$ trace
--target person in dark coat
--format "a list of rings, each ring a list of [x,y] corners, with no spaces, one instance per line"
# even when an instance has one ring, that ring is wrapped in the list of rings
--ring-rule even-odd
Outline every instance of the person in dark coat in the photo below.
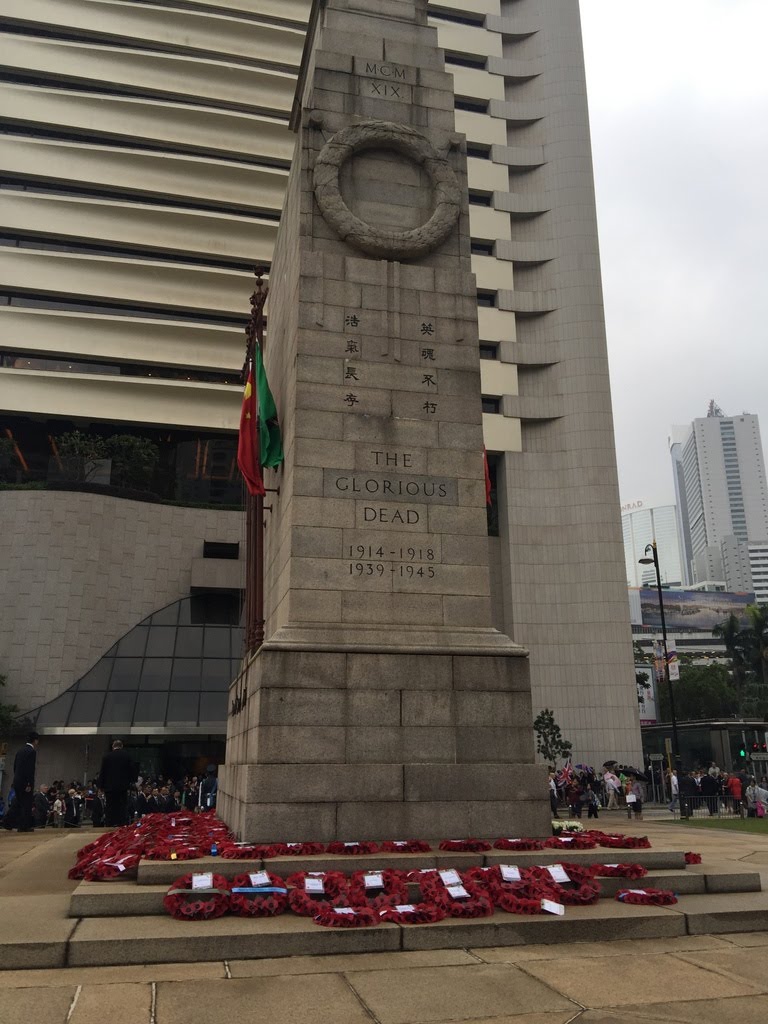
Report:
[[[128,823],[128,789],[135,782],[137,775],[136,766],[129,754],[124,748],[121,740],[115,740],[112,744],[112,750],[103,757],[98,785],[104,790],[106,798],[106,826],[111,827],[119,827]]]
[[[705,802],[710,816],[716,815],[718,807],[718,799],[720,791],[720,783],[718,777],[708,773],[701,776],[700,791],[702,796],[705,797]]]
[[[104,827],[105,806],[104,795],[101,789],[97,789],[93,797],[91,804],[91,819],[93,827]]]
[[[79,812],[79,806],[76,797],[76,790],[72,787],[68,791],[64,801],[64,827],[80,827]]]
[[[39,742],[39,735],[35,732],[31,732],[28,736],[25,746],[19,749],[15,755],[14,764],[13,787],[15,791],[18,808],[17,832],[32,832],[34,828],[33,814],[34,802],[34,782],[37,750]]]
[[[45,828],[48,822],[50,807],[48,799],[48,786],[42,785],[34,794],[33,802],[34,822],[36,828]]]
[[[215,809],[217,800],[218,782],[216,775],[216,766],[210,763],[206,770],[206,776],[201,784],[200,793],[200,804],[203,810],[208,810]]]

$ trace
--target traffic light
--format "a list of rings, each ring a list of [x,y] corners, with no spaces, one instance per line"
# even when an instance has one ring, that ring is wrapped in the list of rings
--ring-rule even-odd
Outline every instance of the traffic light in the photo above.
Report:
[[[739,757],[741,758],[745,758],[746,756],[746,751],[743,746],[739,749]]]
[[[756,753],[759,749],[759,745],[757,742],[753,742],[752,745],[752,751]]]

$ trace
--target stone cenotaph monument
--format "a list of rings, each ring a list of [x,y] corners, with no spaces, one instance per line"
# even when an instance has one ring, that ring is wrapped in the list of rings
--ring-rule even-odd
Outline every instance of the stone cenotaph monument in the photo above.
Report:
[[[225,821],[246,841],[311,841],[551,834],[546,768],[535,764],[527,652],[491,626],[485,484],[475,280],[471,272],[465,140],[454,132],[454,87],[427,19],[427,0],[315,0],[292,119],[298,138],[271,272],[265,362],[283,430],[285,465],[266,482],[275,488],[265,531],[266,641],[233,686],[225,765],[220,769],[219,810]]]

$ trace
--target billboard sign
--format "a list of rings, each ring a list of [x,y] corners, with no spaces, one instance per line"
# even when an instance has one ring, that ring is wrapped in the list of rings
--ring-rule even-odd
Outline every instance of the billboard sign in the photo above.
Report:
[[[657,724],[656,689],[654,684],[653,673],[648,665],[635,664],[636,675],[645,676],[645,680],[650,688],[648,689],[638,683],[637,690],[639,709],[640,725],[647,725]]]
[[[683,631],[687,629],[710,630],[722,623],[731,614],[735,614],[741,625],[748,626],[747,606],[755,602],[754,593],[736,593],[663,590],[663,598],[667,629],[671,631]],[[654,628],[661,628],[658,593],[656,589],[640,588],[640,595],[642,626]]]

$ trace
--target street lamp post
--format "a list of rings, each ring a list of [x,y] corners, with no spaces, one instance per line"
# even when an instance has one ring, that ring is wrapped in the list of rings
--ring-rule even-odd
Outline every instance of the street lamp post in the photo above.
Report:
[[[674,699],[674,693],[669,674],[669,664],[666,625],[657,545],[655,540],[645,547],[644,557],[639,560],[639,564],[654,566],[659,603],[662,634],[662,640],[664,660],[664,674],[667,686],[671,714],[673,757],[677,774],[678,786],[678,795],[681,817],[683,817],[683,797],[681,788],[682,780],[682,763]],[[650,551],[652,557],[648,557]]]

